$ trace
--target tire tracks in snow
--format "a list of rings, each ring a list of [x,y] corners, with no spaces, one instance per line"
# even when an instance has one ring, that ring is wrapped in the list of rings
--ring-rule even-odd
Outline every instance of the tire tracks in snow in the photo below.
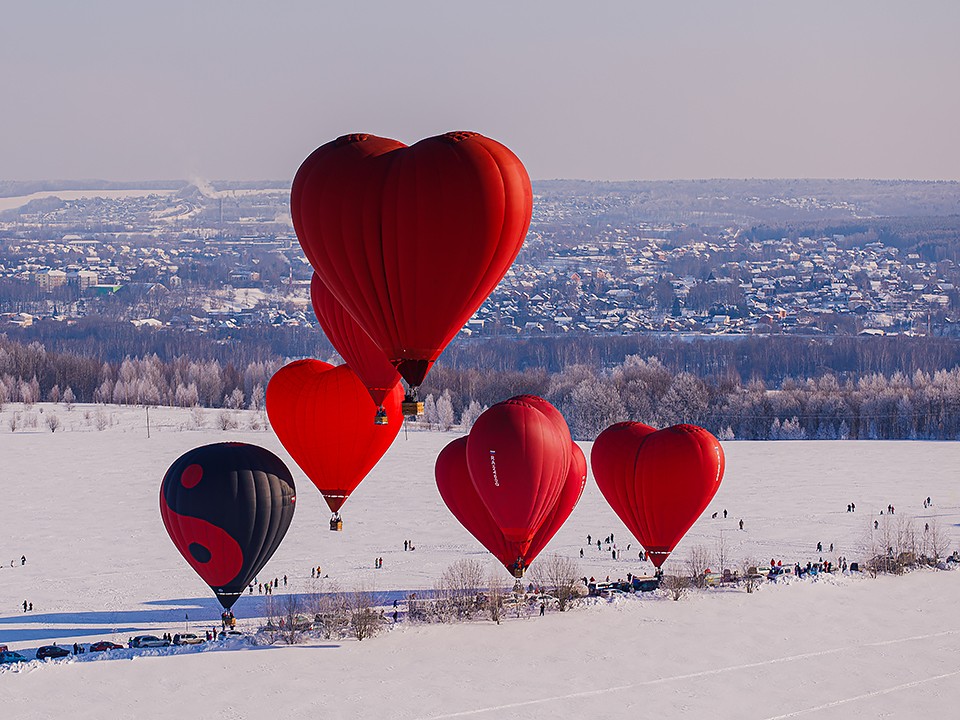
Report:
[[[839,654],[853,650],[876,648],[944,637],[960,635],[960,630],[948,630],[940,632],[842,647],[705,670],[604,688],[491,706],[438,715],[420,716],[415,720],[448,720],[529,707],[556,702],[601,696],[607,694],[741,671]],[[764,720],[783,720],[857,701],[895,692],[960,675],[960,669],[948,673],[921,679],[808,708],[770,717]]]

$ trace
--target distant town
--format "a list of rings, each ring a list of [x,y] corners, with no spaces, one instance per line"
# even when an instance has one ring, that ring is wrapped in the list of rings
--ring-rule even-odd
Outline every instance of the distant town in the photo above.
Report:
[[[863,181],[835,182],[817,197],[801,181],[611,184],[555,181],[535,185],[535,213],[524,249],[503,281],[461,331],[467,337],[591,334],[686,333],[701,335],[960,335],[960,277],[956,183],[880,183],[872,198]],[[66,188],[19,194],[8,183],[0,204],[0,327],[23,327],[46,320],[70,323],[91,316],[200,333],[216,328],[273,325],[313,326],[316,322],[309,304],[311,269],[297,241],[290,221],[288,189],[279,183],[215,188],[203,183],[164,187],[81,190]],[[896,199],[898,216],[891,220],[874,207]]]

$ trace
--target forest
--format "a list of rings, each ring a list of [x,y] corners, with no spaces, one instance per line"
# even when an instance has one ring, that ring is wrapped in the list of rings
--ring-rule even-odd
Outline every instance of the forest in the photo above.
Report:
[[[539,394],[560,408],[577,439],[590,440],[611,423],[631,419],[659,427],[680,423],[700,424],[723,439],[960,439],[960,341],[906,336],[835,338],[766,337],[734,339],[686,339],[640,335],[609,337],[596,336],[455,342],[438,361],[420,391],[428,409],[420,424],[445,429],[457,424],[468,428],[482,409],[515,394]],[[58,342],[23,341],[0,335],[0,402],[80,402],[262,409],[268,380],[286,361],[303,356],[338,362],[328,343],[314,331],[308,335],[290,327],[284,332],[229,338],[154,333],[153,342],[138,344],[144,353],[120,356],[115,351],[93,352],[89,334],[72,350],[62,334]]]

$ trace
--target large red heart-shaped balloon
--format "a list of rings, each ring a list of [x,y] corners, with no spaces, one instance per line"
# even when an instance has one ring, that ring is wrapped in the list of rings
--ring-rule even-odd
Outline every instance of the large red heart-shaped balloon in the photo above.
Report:
[[[306,255],[325,286],[377,344],[413,388],[420,385],[433,362],[506,273],[518,253],[527,232],[532,210],[532,191],[528,175],[519,159],[504,145],[476,133],[454,132],[426,139],[408,147],[397,141],[364,134],[346,135],[320,147],[305,160],[297,172],[291,191],[291,211],[295,230]]]
[[[531,564],[568,518],[582,494],[586,479],[586,460],[578,446],[571,442],[572,459],[568,473],[556,503],[535,533],[526,550],[518,543],[507,540],[477,492],[470,475],[467,460],[467,437],[462,437],[450,442],[441,452],[436,461],[435,474],[438,490],[449,510],[472,535],[512,573],[519,576]]]
[[[266,390],[266,406],[271,425],[286,450],[323,495],[332,512],[337,512],[354,490],[392,444],[402,424],[401,404],[403,392],[398,384],[383,402],[389,424],[377,425],[370,421],[378,409],[363,383],[347,365],[335,366],[312,359],[294,361],[283,367],[271,379]]]
[[[594,476],[603,495],[620,518],[646,550],[652,562],[659,568],[710,502],[719,487],[724,471],[724,455],[718,439],[702,428],[683,424],[656,431],[640,422],[617,423],[603,431],[595,441],[591,455]]]
[[[318,320],[327,338],[341,356],[366,386],[373,400],[378,406],[382,405],[388,395],[400,381],[400,376],[381,349],[344,309],[315,273],[311,282],[311,302]]]
[[[467,460],[471,478],[479,496],[508,541],[519,544],[521,553],[526,552],[532,539],[554,508],[568,474],[571,461],[571,442],[568,435],[561,432],[555,419],[544,413],[538,405],[518,397],[497,403],[480,415],[470,431],[467,444]]]

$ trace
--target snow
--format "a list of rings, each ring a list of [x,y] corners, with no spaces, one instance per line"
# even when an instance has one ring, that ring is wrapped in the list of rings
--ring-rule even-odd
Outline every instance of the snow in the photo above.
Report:
[[[0,212],[24,206],[33,200],[52,197],[65,201],[73,201],[83,199],[100,198],[117,199],[135,197],[145,197],[153,195],[172,195],[176,190],[149,189],[101,190],[69,190],[41,191],[26,195],[0,198]]]
[[[68,709],[71,717],[338,718],[555,718],[594,715],[676,718],[897,717],[948,716],[960,684],[960,631],[951,600],[960,590],[960,573],[922,570],[900,577],[865,578],[839,575],[763,586],[752,594],[729,588],[692,592],[678,602],[650,595],[592,602],[566,613],[446,625],[399,625],[370,640],[317,640],[308,645],[256,647],[241,639],[189,648],[119,651],[29,663],[0,669],[0,716],[20,719],[53,717]],[[281,455],[294,472],[299,498],[290,531],[261,577],[289,577],[276,593],[313,591],[310,568],[318,564],[341,588],[374,587],[385,601],[433,586],[445,568],[463,556],[487,562],[486,553],[447,512],[434,488],[433,463],[438,451],[457,434],[404,432],[343,509],[344,532],[329,533],[323,500],[269,431],[214,429],[219,411],[207,410],[201,430],[189,409],[152,408],[147,439],[144,408],[6,404],[0,415],[0,528],[0,641],[31,658],[38,645],[111,639],[125,645],[130,635],[182,631],[188,614],[191,631],[202,632],[218,620],[219,606],[166,536],[158,511],[158,484],[170,462],[190,448],[227,439],[256,443]],[[920,525],[935,521],[960,548],[960,444],[917,442],[726,442],[727,472],[717,497],[666,565],[680,568],[690,547],[723,539],[732,558],[767,564],[772,556],[787,563],[861,557],[860,540],[888,503]],[[653,570],[636,559],[637,546],[589,478],[581,503],[545,552],[575,557],[585,575],[619,577]],[[243,596],[234,607],[242,629],[256,629],[264,597]],[[602,537],[613,532],[623,559],[584,545],[586,534]],[[63,427],[51,435],[44,421],[56,412]],[[816,553],[816,542],[834,543],[834,553]],[[7,419],[20,412],[21,427],[11,433]],[[97,411],[105,412],[107,427],[97,431]],[[254,413],[241,412],[241,427],[248,427]],[[20,611],[24,598],[35,605],[32,614]],[[417,550],[403,552],[408,538]]]

